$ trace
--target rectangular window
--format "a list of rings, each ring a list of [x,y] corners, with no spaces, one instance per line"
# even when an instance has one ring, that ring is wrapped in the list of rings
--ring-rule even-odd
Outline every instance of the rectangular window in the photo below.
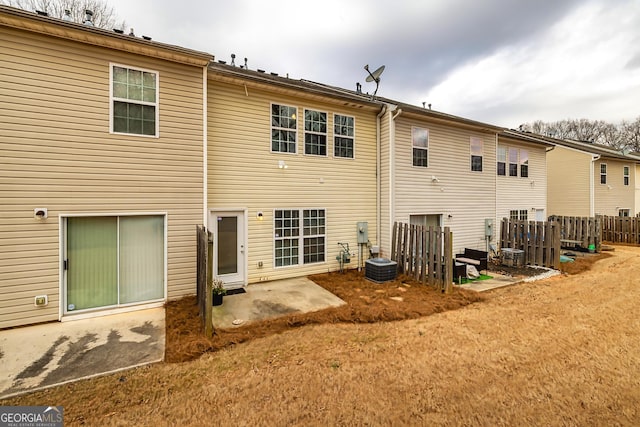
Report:
[[[509,159],[509,176],[517,177],[518,175],[518,149],[514,148],[510,148],[508,149]]]
[[[303,211],[303,233],[304,237],[303,241],[304,249],[304,264],[324,262],[325,258],[325,211],[321,209],[311,209]]]
[[[627,186],[629,185],[630,175],[630,169],[628,166],[624,166],[623,169],[623,183],[626,187]]]
[[[522,220],[526,221],[528,218],[528,211],[526,210],[520,210],[519,213],[519,219]]]
[[[325,209],[308,209],[296,210],[276,210],[274,215],[275,221],[274,226],[275,266],[280,267],[321,262],[325,262]],[[302,253],[299,247],[303,248]],[[300,216],[303,219],[301,223]]]
[[[607,184],[607,165],[608,164],[602,163],[600,165],[600,183],[603,184]]]
[[[296,153],[297,117],[297,108],[295,107],[275,104],[271,104],[271,152]]]
[[[305,154],[325,156],[327,155],[327,113],[310,110],[305,110],[305,141],[304,152]]]
[[[115,65],[111,65],[111,110],[112,132],[118,133],[153,136],[158,136],[158,87],[159,81],[158,72],[132,68]]]
[[[428,167],[428,159],[429,137],[429,133],[428,129],[412,127],[412,132],[413,161],[413,166],[424,167]]]
[[[628,209],[619,209],[618,214],[618,216],[623,217],[629,217],[630,215],[630,210]]]
[[[507,151],[506,147],[498,147],[497,154],[497,175],[502,176],[506,176],[506,160]]]
[[[483,171],[483,141],[479,138],[471,137],[470,142],[471,166],[471,171]]]
[[[510,220],[518,220],[519,218],[519,211],[517,210],[510,210],[510,217],[509,215]]]
[[[528,152],[525,150],[520,149],[520,176],[523,177],[528,177]]]
[[[354,117],[335,114],[334,117],[334,157],[350,158],[354,158]]]

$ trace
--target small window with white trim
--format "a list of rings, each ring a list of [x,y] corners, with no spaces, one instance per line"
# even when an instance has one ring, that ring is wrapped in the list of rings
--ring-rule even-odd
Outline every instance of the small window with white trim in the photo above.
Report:
[[[271,104],[271,152],[290,153],[295,154],[297,151],[297,141],[296,137],[297,133],[297,107],[276,104]]]
[[[477,171],[481,172],[483,169],[483,141],[479,138],[475,137],[471,137],[470,140],[471,169],[471,171]]]
[[[158,136],[158,127],[159,107],[158,103],[159,73],[155,71],[146,70],[111,64],[110,70],[111,76],[110,94],[111,98],[111,132],[116,133],[152,136]]]
[[[304,154],[311,155],[327,156],[327,113],[323,112],[305,109],[305,123],[304,121],[305,130],[304,139],[305,137],[304,148]]]
[[[600,183],[603,184],[607,184],[607,164],[605,163],[601,163],[600,166]]]
[[[509,176],[513,177],[517,177],[518,175],[518,149],[516,148],[510,148],[508,149],[509,161]]]
[[[342,158],[354,158],[354,141],[355,127],[354,123],[355,121],[354,117],[337,114],[334,114],[334,156]]]
[[[520,165],[520,176],[524,178],[529,176],[528,175],[528,169],[529,163],[528,154],[527,150],[525,150],[521,149],[519,155],[520,153],[520,159],[519,157]]]
[[[413,166],[422,167],[428,167],[429,132],[428,129],[413,127],[411,131],[412,133],[413,161]]]
[[[506,169],[507,151],[506,147],[503,147],[499,146],[497,152],[497,175],[502,176],[506,176]]]
[[[625,186],[629,186],[630,180],[630,170],[629,166],[624,166],[623,169],[623,183]]]
[[[326,258],[326,218],[324,209],[276,209],[274,216],[274,233],[275,267],[281,267],[324,262]]]

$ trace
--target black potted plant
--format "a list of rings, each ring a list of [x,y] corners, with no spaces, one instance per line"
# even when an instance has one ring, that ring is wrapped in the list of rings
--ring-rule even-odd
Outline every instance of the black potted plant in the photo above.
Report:
[[[223,281],[218,278],[214,278],[212,284],[212,293],[213,301],[212,305],[217,306],[222,305],[223,301],[223,297],[227,292],[223,285]]]

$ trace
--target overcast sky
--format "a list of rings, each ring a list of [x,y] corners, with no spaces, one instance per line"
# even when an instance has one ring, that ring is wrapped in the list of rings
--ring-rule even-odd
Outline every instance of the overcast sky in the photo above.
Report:
[[[493,124],[514,128],[523,123],[536,120],[553,121],[569,118],[586,118],[615,122],[640,116],[640,0],[334,0],[312,1],[298,0],[235,0],[231,1],[161,0],[106,0],[138,35],[149,35],[155,40],[207,52],[229,63],[232,52],[236,54],[236,64],[243,64],[246,56],[250,69],[261,69],[298,79],[306,79],[351,89],[360,81],[365,92],[373,92],[376,83],[366,83],[365,63],[373,70],[382,65],[386,65],[378,95],[421,106],[424,101],[435,110]]]

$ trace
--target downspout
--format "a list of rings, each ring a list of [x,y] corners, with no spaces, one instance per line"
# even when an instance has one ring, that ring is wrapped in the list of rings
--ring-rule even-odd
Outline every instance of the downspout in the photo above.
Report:
[[[498,196],[499,194],[497,186],[498,181],[497,174],[497,159],[499,140],[499,136],[497,131],[495,134],[495,159],[494,166],[496,170],[494,174],[494,223],[492,233],[496,234],[495,237],[496,244],[495,245],[497,248],[498,242],[499,244],[497,234],[495,230],[501,222],[499,217],[498,219]],[[486,249],[487,253],[491,253],[490,249],[491,247],[491,241],[494,237],[493,234],[491,237],[485,236],[486,244]]]
[[[208,228],[208,208],[207,210],[208,202],[208,128],[208,64],[203,67],[203,225]]]
[[[592,158],[592,162],[590,170],[590,211],[589,216],[594,218],[595,214],[595,162],[601,158],[601,155],[596,155]]]
[[[381,246],[381,171],[381,118],[386,111],[388,105],[384,104],[381,109],[376,118],[376,243],[380,249]]]
[[[391,115],[391,119],[389,123],[389,201],[389,239],[391,240],[393,225],[395,218],[395,130],[395,120],[403,112],[395,105],[390,108]]]

